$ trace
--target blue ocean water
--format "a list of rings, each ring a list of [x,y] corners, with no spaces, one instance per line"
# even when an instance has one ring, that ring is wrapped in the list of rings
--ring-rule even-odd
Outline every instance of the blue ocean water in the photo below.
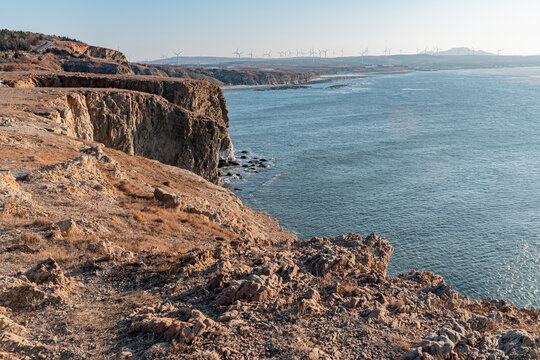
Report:
[[[248,149],[255,155],[273,159],[271,168],[249,174],[231,184],[245,204],[275,216],[284,228],[305,238],[354,232],[364,235],[374,232],[387,238],[395,249],[389,268],[390,275],[421,268],[440,274],[458,291],[474,298],[486,296],[506,299],[518,306],[540,306],[540,68],[423,72],[344,79],[312,85],[306,88],[282,90],[234,89],[225,91],[230,118],[230,133],[236,150]]]

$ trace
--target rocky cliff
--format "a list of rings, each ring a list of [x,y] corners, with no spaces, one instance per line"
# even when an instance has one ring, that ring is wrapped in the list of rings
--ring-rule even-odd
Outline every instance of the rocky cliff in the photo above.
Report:
[[[314,72],[303,71],[271,70],[247,69],[208,68],[198,68],[196,72],[217,79],[225,85],[283,85],[300,84],[305,83],[313,79],[318,75]]]
[[[135,74],[144,75],[155,75],[182,78],[201,79],[208,80],[219,85],[247,85],[251,86],[258,85],[281,85],[302,84],[314,79],[318,73],[311,71],[279,70],[268,70],[249,68],[211,68],[187,66],[181,66],[146,64],[131,64],[131,68]]]
[[[106,146],[123,151],[131,155],[135,154],[192,171],[210,181],[218,183],[219,179],[217,171],[220,151],[224,139],[228,139],[227,128],[213,120],[195,113],[190,113],[158,96],[132,92],[112,91],[95,91],[73,92],[53,101],[54,108],[59,109],[51,117],[66,127],[69,135],[102,143]]]
[[[211,83],[199,81],[150,78],[139,79],[132,77],[109,77],[93,75],[67,74],[45,74],[37,75],[12,73],[6,84],[14,88],[31,88],[35,87],[58,88],[71,88],[70,92],[65,90],[62,97],[49,101],[50,107],[39,111],[49,111],[51,117],[64,125],[69,135],[101,142],[108,146],[133,154],[144,156],[172,165],[193,171],[211,181],[219,182],[218,169],[219,160],[235,159],[227,130],[228,120],[224,97],[220,89]],[[90,88],[93,90],[81,91],[75,89]],[[108,91],[97,91],[96,88],[106,88]]]

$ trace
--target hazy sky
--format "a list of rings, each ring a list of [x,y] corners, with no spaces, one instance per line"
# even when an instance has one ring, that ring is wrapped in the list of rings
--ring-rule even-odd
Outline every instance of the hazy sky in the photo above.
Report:
[[[233,56],[232,52],[237,48],[246,53],[252,50],[257,57],[265,50],[272,50],[275,57],[280,50],[290,50],[315,48],[330,49],[328,56],[334,51],[340,55],[342,47],[345,55],[357,55],[361,49],[368,47],[371,54],[381,54],[386,46],[392,49],[392,53],[413,53],[420,49],[438,47],[442,49],[463,46],[495,52],[497,48],[502,49],[502,54],[540,54],[540,0],[346,0],[274,0],[270,1],[244,0],[141,1],[101,0],[82,1],[74,0],[46,0],[24,1],[0,0],[0,28],[32,31],[73,37],[88,43],[122,50],[130,60],[144,60],[173,55],[173,51],[183,50],[185,55]]]

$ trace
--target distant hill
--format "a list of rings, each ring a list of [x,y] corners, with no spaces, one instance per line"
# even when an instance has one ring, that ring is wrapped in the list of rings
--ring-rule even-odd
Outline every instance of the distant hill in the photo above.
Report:
[[[46,39],[53,41],[67,41],[75,43],[80,43],[78,40],[69,38],[64,36],[48,35],[24,31],[16,31],[5,29],[0,29],[0,51],[29,51],[35,48]]]
[[[75,39],[63,36],[49,35],[31,32],[0,29],[0,70],[7,71],[13,71],[48,70],[57,71],[61,70],[75,72],[87,72],[113,74],[133,74],[125,55],[120,52],[112,49],[89,45]]]
[[[476,55],[486,55],[491,56],[497,54],[495,54],[480,50],[476,50],[465,47],[459,47],[455,48],[452,48],[448,50],[439,52],[438,51],[437,55],[442,56],[457,56]]]

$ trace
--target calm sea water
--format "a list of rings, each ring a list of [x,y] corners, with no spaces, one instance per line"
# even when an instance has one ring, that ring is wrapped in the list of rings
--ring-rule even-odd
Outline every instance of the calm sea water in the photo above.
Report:
[[[245,176],[231,185],[241,189],[237,194],[248,206],[265,211],[278,219],[283,227],[305,238],[354,232],[365,235],[374,232],[387,238],[395,249],[389,268],[390,275],[421,268],[441,274],[458,291],[474,298],[485,296],[504,298],[519,306],[540,306],[540,68],[423,72],[339,80],[299,89],[263,91],[254,89],[225,91],[230,117],[230,133],[236,150],[248,149],[256,155],[273,159],[271,168]]]

